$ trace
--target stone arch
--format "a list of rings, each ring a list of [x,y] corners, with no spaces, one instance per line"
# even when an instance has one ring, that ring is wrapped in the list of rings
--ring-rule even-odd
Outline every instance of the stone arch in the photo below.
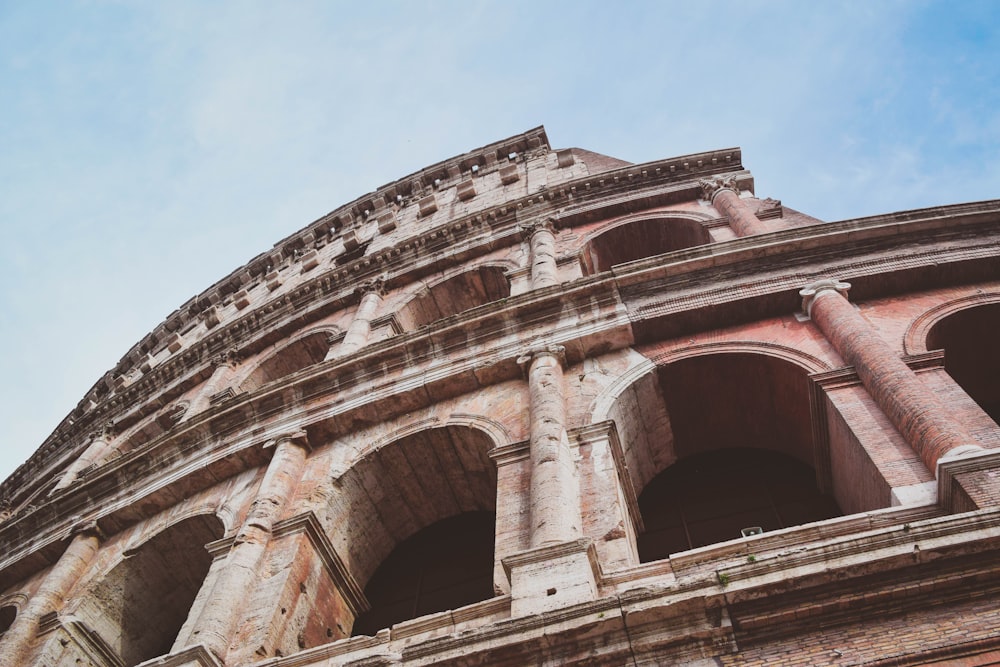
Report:
[[[622,442],[627,463],[637,489],[643,488],[654,475],[676,460],[654,446],[649,434],[670,433],[670,418],[661,407],[663,400],[656,375],[664,367],[683,360],[712,355],[755,355],[772,358],[798,368],[802,376],[831,369],[829,365],[813,355],[785,346],[767,342],[738,340],[717,342],[688,346],[651,357],[635,364],[601,392],[592,403],[590,423],[596,424],[609,420],[615,421]],[[639,422],[626,415],[639,416]]]
[[[0,598],[0,637],[2,637],[13,624],[20,610],[27,601],[27,596],[21,594],[17,594]]]
[[[216,515],[202,512],[186,514],[153,535],[134,539],[136,545],[122,550],[121,557],[98,578],[83,598],[75,613],[113,649],[124,664],[135,665],[170,651],[207,576],[212,559],[206,549],[206,545],[223,537],[226,528]]]
[[[702,216],[673,212],[665,212],[658,214],[643,214],[622,219],[601,228],[586,237],[580,251],[580,259],[585,276],[609,270],[612,266],[665,253],[710,243],[712,239],[708,230],[704,225]]]
[[[631,484],[637,490],[647,530],[658,525],[646,517],[650,502],[643,502],[645,489],[653,489],[672,467],[687,460],[719,460],[720,452],[737,451],[736,457],[743,457],[745,452],[760,451],[760,456],[745,455],[767,470],[768,460],[791,462],[788,467],[808,470],[811,487],[816,489],[816,460],[821,451],[812,422],[809,374],[827,369],[823,361],[797,350],[765,342],[735,341],[692,346],[666,353],[636,365],[594,402],[593,424],[609,418],[616,423]]]
[[[969,298],[951,302],[935,309],[935,317],[926,319],[918,330],[924,337],[917,344],[928,350],[943,349],[945,370],[964,391],[996,423],[1000,424],[1000,347],[996,344],[1000,323],[1000,295],[977,295],[978,298]]]
[[[491,262],[454,272],[432,284],[424,286],[405,303],[396,313],[402,328],[411,330],[482,305],[510,297],[510,286],[507,276],[510,267],[502,263]]]
[[[331,331],[325,329],[308,331],[288,340],[279,348],[267,356],[254,367],[241,382],[239,387],[241,392],[249,392],[269,383],[296,372],[314,364],[322,362],[330,348]]]
[[[453,423],[416,430],[405,429],[369,449],[335,480],[336,493],[331,540],[360,585],[367,587],[382,564],[391,562],[392,554],[425,531],[445,531],[434,540],[447,542],[448,525],[479,515],[479,521],[473,521],[479,546],[489,550],[489,560],[476,574],[476,586],[487,589],[484,597],[492,596],[495,565],[493,555],[493,527],[496,508],[496,468],[487,454],[496,444],[490,433],[474,426]],[[488,544],[481,543],[484,516],[489,518]],[[414,613],[421,614],[445,610],[417,606]],[[379,618],[379,600],[373,600],[372,614]],[[406,579],[406,575],[397,571],[388,576]],[[393,616],[391,623],[404,619]]]

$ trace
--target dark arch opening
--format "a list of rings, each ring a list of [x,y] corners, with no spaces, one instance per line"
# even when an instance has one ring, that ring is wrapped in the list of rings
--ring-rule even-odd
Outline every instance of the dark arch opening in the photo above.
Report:
[[[11,604],[0,608],[0,636],[2,636],[12,625],[17,615],[17,608]]]
[[[118,654],[125,665],[134,665],[169,652],[207,575],[212,560],[204,545],[223,537],[224,531],[221,522],[213,515],[199,515],[174,524],[130,553],[96,585],[79,611],[80,617],[93,627]]]
[[[838,516],[842,514],[833,499],[817,490],[812,468],[783,454],[757,449],[723,449],[695,454],[669,467],[652,480],[639,497],[639,505],[646,531],[638,537],[638,552],[642,562],[658,560],[675,553],[741,537],[743,529],[758,527],[766,532]]]
[[[259,387],[293,373],[324,360],[330,346],[328,332],[316,332],[299,339],[279,350],[260,364],[241,385],[241,391],[251,391]]]
[[[408,302],[399,312],[401,322],[405,328],[414,329],[479,306],[508,297],[510,293],[510,287],[503,267],[486,265],[464,272],[434,285],[423,291]]]
[[[945,369],[959,385],[994,421],[1000,424],[1000,346],[996,345],[997,333],[1000,329],[1000,304],[989,304],[960,311],[945,318],[934,325],[927,334],[927,349],[943,349],[945,353]]]
[[[750,447],[781,452],[809,465],[814,464],[814,450],[809,399],[809,380],[805,370],[790,362],[769,355],[746,353],[724,353],[685,358],[660,368],[658,372],[670,425],[676,459],[703,451],[736,447]]]
[[[593,274],[608,270],[615,265],[682,249],[706,244],[711,241],[710,233],[697,221],[685,218],[652,218],[636,221],[611,228],[592,239],[586,246],[581,256],[586,274]]]
[[[380,630],[402,621],[471,604],[493,596],[494,536],[495,515],[491,512],[469,512],[439,521],[423,529],[399,544],[377,569],[365,588],[365,592],[372,609],[356,618],[352,635],[374,635]]]

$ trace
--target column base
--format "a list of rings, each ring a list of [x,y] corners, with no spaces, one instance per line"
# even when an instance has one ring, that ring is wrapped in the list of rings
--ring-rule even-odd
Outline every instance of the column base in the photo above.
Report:
[[[548,545],[524,551],[501,560],[511,585],[511,616],[516,617],[539,613],[595,599],[598,594],[598,584],[600,580],[600,569],[593,543],[588,537],[576,540]]]

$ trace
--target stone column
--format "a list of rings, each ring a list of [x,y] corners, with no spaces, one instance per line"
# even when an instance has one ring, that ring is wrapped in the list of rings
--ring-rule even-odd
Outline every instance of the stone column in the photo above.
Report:
[[[574,472],[574,463],[565,426],[565,404],[563,386],[564,347],[560,346],[546,346],[529,352],[517,361],[523,366],[527,365],[530,408],[530,441],[531,479],[530,490],[531,548],[571,541],[581,537],[582,531],[578,486]]]
[[[249,598],[257,584],[258,570],[271,537],[272,528],[294,491],[303,472],[309,449],[304,432],[280,436],[276,441],[274,453],[253,503],[236,537],[189,638],[178,638],[172,651],[201,643],[223,661],[243,609],[242,603]]]
[[[47,614],[59,611],[73,587],[85,572],[100,547],[100,534],[95,524],[89,524],[77,531],[59,560],[45,576],[39,588],[17,615],[12,625],[0,640],[0,667],[20,667],[26,665],[32,643],[35,639],[41,618]]]
[[[114,436],[114,427],[109,422],[101,430],[91,435],[91,441],[79,458],[72,462],[50,494],[68,487],[75,481],[84,470],[105,460],[113,449],[111,442]]]
[[[551,221],[543,221],[535,224],[527,228],[530,250],[531,286],[533,290],[559,284],[554,229]]]
[[[367,344],[371,329],[371,322],[374,318],[382,302],[383,292],[383,283],[379,279],[365,283],[359,290],[360,296],[360,302],[352,321],[339,347],[331,348],[324,360],[328,360],[356,352]]]
[[[206,380],[198,394],[193,398],[181,421],[183,423],[210,407],[212,397],[224,389],[233,375],[238,362],[238,357],[235,351],[230,350],[223,354],[215,357],[212,361],[214,368],[210,378]]]
[[[739,196],[739,189],[734,176],[718,177],[700,181],[704,198],[709,200],[720,215],[726,216],[729,221],[729,225],[737,236],[741,237],[764,233],[769,231],[764,223],[758,219]]]
[[[963,426],[951,418],[947,410],[930,390],[848,301],[846,295],[850,285],[836,280],[820,280],[800,291],[804,310],[845,361],[853,366],[865,388],[930,470],[935,471],[938,460],[948,454],[961,454],[981,449]]]

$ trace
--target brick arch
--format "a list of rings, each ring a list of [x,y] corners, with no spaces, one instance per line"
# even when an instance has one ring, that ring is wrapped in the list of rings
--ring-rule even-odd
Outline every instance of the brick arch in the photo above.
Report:
[[[12,626],[17,616],[24,607],[28,600],[27,596],[21,593],[16,593],[0,597],[0,637]]]
[[[927,310],[915,318],[905,332],[903,344],[905,353],[911,355],[929,352],[928,337],[934,326],[943,320],[964,310],[981,306],[1000,303],[1000,292],[984,292],[965,296],[939,304]]]
[[[323,361],[330,348],[330,338],[334,330],[323,328],[303,332],[287,341],[248,370],[239,385],[240,391],[245,392],[252,391],[264,385]]]
[[[914,320],[906,334],[907,349],[926,351],[939,349],[944,351],[944,366],[946,371],[962,389],[995,423],[1000,424],[1000,348],[996,345],[997,333],[1000,328],[1000,293],[984,293],[953,300],[930,309]]]
[[[665,253],[710,243],[712,239],[704,223],[710,217],[689,213],[672,212],[648,213],[626,217],[598,229],[585,236],[580,247],[580,259],[585,275],[603,272],[615,265]]]
[[[497,444],[489,432],[474,426],[458,424],[445,424],[413,429],[402,429],[363,452],[334,481],[334,491],[329,518],[333,526],[331,540],[357,581],[364,586],[378,567],[398,545],[419,531],[443,520],[466,513],[496,511],[496,467],[487,454]]]
[[[732,379],[754,382],[768,375],[781,389],[777,405],[766,405],[765,397],[777,395],[770,391],[750,390],[743,399],[747,404],[763,403],[755,409],[742,412],[761,415],[756,422],[746,424],[756,445],[789,455],[813,467],[816,448],[810,417],[808,374],[830,369],[821,359],[789,347],[758,341],[729,341],[690,346],[662,354],[636,364],[602,392],[592,404],[591,423],[613,420],[616,424],[633,484],[639,492],[658,474],[682,457],[705,449],[693,446],[699,429],[690,416],[692,412],[714,407],[717,416],[704,422],[718,426],[714,432],[702,432],[701,438],[727,436],[722,424],[730,424],[728,436],[740,432],[736,424],[741,412],[733,402],[741,396],[741,387],[732,385]],[[683,371],[684,388],[676,387],[670,369]],[[772,419],[769,427],[764,415],[783,415],[782,419]],[[675,428],[680,425],[681,443],[675,441]],[[766,434],[779,437],[768,440]]]
[[[510,296],[510,285],[506,275],[514,266],[504,262],[489,262],[447,273],[435,282],[420,287],[395,313],[403,329],[410,330],[425,326],[439,320]]]

